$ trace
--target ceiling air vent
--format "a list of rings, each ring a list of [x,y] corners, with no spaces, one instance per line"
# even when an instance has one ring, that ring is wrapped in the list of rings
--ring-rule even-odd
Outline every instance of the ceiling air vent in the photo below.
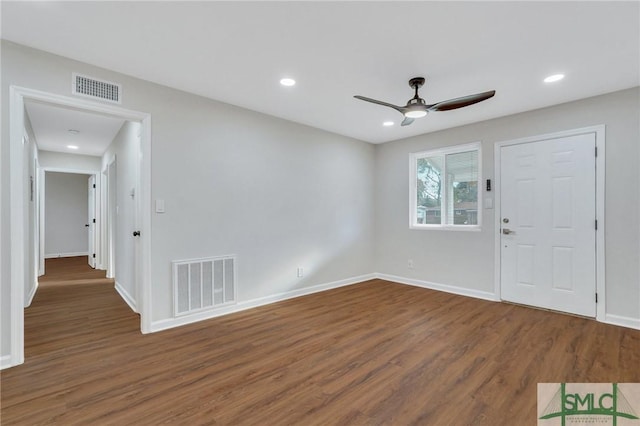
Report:
[[[73,78],[72,93],[75,94],[120,104],[121,102],[121,95],[122,89],[120,84],[97,79],[76,73],[73,73]]]

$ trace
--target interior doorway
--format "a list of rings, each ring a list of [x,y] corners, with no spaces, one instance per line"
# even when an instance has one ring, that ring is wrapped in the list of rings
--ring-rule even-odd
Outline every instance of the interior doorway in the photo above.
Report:
[[[45,260],[54,258],[87,256],[87,262],[92,268],[101,267],[95,262],[100,256],[100,249],[96,244],[97,238],[89,232],[100,227],[101,218],[97,215],[95,195],[101,188],[96,182],[96,172],[89,170],[85,170],[45,167],[41,167],[42,181],[38,189],[38,198],[42,200],[39,206],[37,222],[41,223],[38,232],[38,239],[42,244],[42,249],[37,260],[42,266],[38,275],[42,277],[46,272]]]
[[[106,115],[138,123],[138,133],[139,143],[135,157],[138,166],[136,173],[139,184],[135,189],[135,197],[131,196],[131,204],[137,213],[136,224],[140,236],[136,242],[134,251],[136,270],[141,272],[135,275],[134,289],[138,301],[136,310],[140,315],[140,327],[143,334],[150,331],[149,289],[150,263],[149,251],[150,237],[150,165],[149,161],[151,145],[150,128],[150,114],[143,113],[88,100],[58,95],[14,86],[10,87],[10,168],[11,232],[10,236],[11,282],[10,340],[11,344],[10,358],[3,360],[2,368],[24,363],[24,325],[25,283],[32,265],[41,266],[41,244],[36,244],[35,239],[27,237],[35,231],[27,213],[30,182],[25,177],[25,164],[29,164],[31,153],[25,149],[23,141],[26,122],[25,102],[43,103],[59,107]],[[105,234],[104,230],[100,229],[94,231],[94,237]],[[102,173],[98,172],[97,177],[103,177]]]

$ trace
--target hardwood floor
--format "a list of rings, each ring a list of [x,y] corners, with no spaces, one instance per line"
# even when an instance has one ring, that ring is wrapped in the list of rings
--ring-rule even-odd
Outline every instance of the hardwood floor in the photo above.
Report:
[[[109,284],[41,287],[25,316],[26,364],[2,371],[2,425],[60,424],[65,425],[155,425],[167,423],[193,425],[536,425],[536,383],[541,382],[640,382],[640,331],[606,325],[595,321],[507,304],[489,302],[377,280],[286,301],[150,335],[139,333],[139,321]]]
[[[39,278],[39,288],[60,285],[67,286],[76,284],[95,283],[113,283],[113,279],[106,279],[106,271],[91,268],[88,264],[88,260],[87,256],[79,256],[75,257],[66,257],[45,259],[45,274]]]

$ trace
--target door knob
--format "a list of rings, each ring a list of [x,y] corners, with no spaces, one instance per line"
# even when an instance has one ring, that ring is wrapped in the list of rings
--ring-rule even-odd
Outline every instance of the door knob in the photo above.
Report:
[[[136,236],[140,236],[140,231],[134,231],[133,234],[134,238]]]
[[[515,232],[509,229],[503,228],[502,231],[502,233],[506,235],[511,234],[515,234]]]

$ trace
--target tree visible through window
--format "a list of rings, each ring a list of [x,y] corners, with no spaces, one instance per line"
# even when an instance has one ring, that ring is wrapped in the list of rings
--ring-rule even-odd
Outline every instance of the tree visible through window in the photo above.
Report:
[[[441,205],[443,184],[441,171],[442,167],[442,157],[433,157],[429,158],[417,158],[417,202],[419,219],[419,223],[441,224]]]
[[[480,172],[479,161],[480,143],[412,154],[411,158],[411,183],[412,187],[411,218],[411,227],[438,227],[459,226],[478,227],[480,224],[478,187],[480,183]]]

